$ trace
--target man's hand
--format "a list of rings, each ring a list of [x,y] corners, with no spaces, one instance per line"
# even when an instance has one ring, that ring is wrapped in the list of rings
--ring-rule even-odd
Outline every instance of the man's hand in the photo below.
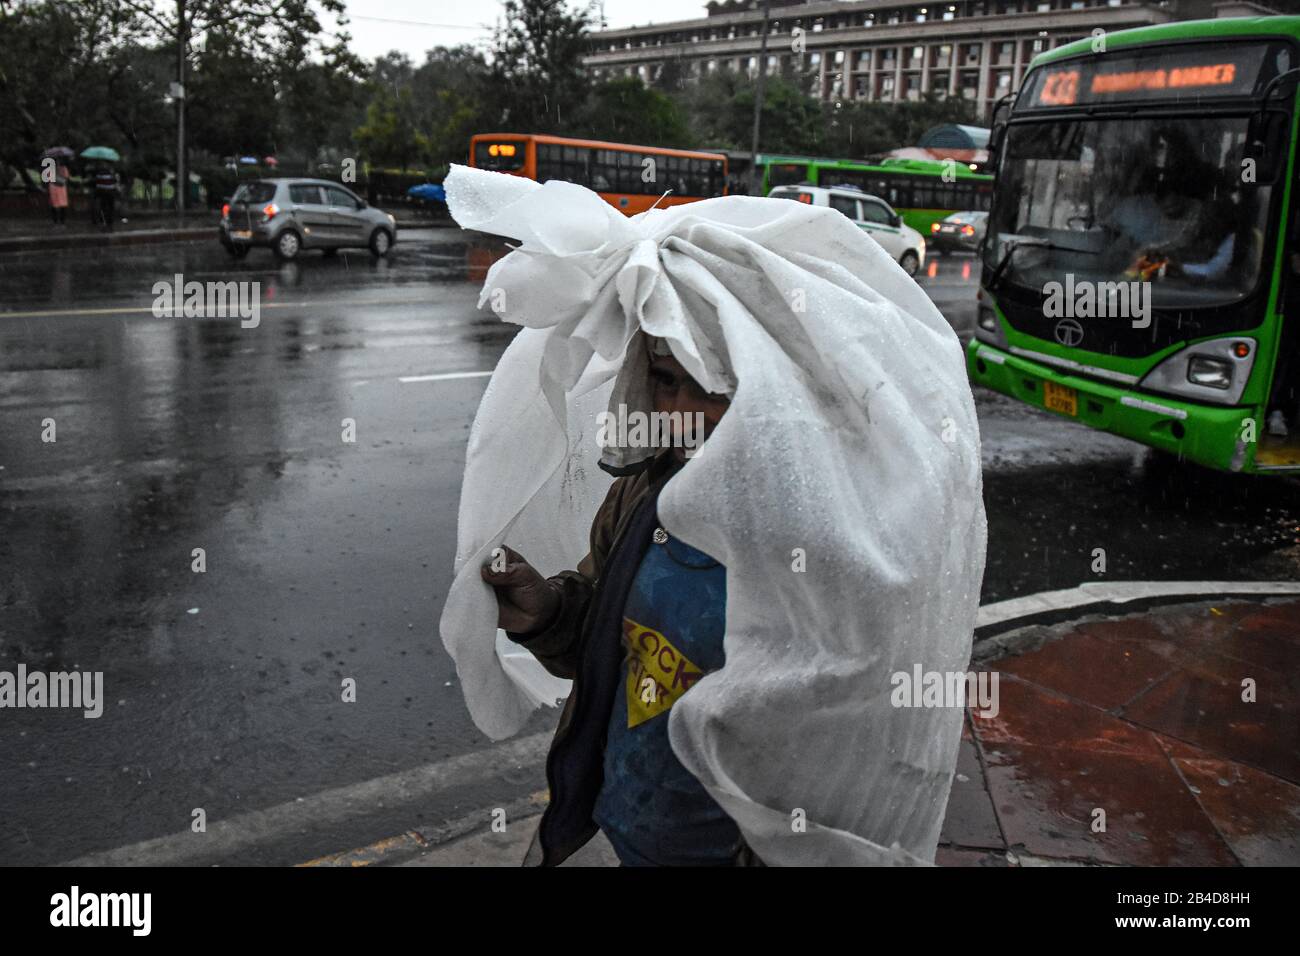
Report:
[[[505,562],[504,570],[494,571],[492,560],[481,568],[481,577],[494,588],[499,608],[498,627],[519,634],[540,632],[552,623],[560,608],[560,597],[543,576],[513,549],[503,547]],[[498,557],[494,562],[501,565]]]

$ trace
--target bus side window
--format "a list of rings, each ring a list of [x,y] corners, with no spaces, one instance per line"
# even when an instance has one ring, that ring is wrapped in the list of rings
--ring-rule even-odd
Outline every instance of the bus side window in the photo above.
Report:
[[[591,166],[592,188],[598,192],[614,192],[617,175],[613,162],[613,152],[609,150],[594,150]]]

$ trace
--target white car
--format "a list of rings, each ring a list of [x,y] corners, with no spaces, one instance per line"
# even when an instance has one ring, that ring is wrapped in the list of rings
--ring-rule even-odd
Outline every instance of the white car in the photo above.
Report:
[[[901,218],[890,205],[881,199],[852,188],[799,185],[776,187],[770,191],[769,198],[783,198],[821,206],[829,206],[841,212],[875,239],[902,267],[910,275],[915,275],[924,263],[926,252],[925,240],[920,233],[903,223]]]

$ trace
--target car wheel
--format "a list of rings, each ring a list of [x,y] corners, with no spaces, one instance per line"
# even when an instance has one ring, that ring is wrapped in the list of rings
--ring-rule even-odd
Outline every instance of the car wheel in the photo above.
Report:
[[[274,251],[277,258],[283,261],[289,261],[295,259],[301,250],[301,240],[297,233],[291,229],[286,229],[277,237],[274,247]]]
[[[377,228],[372,234],[370,238],[369,245],[371,251],[374,256],[381,258],[387,254],[391,246],[391,237],[385,228]]]
[[[905,272],[910,276],[915,276],[919,268],[920,260],[916,252],[912,250],[906,250],[899,261]]]

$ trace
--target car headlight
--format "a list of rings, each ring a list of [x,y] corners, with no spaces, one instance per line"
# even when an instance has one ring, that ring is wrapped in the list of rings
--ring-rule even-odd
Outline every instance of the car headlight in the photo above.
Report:
[[[390,222],[390,224],[395,225],[396,221],[394,215],[390,214],[385,214]]]

